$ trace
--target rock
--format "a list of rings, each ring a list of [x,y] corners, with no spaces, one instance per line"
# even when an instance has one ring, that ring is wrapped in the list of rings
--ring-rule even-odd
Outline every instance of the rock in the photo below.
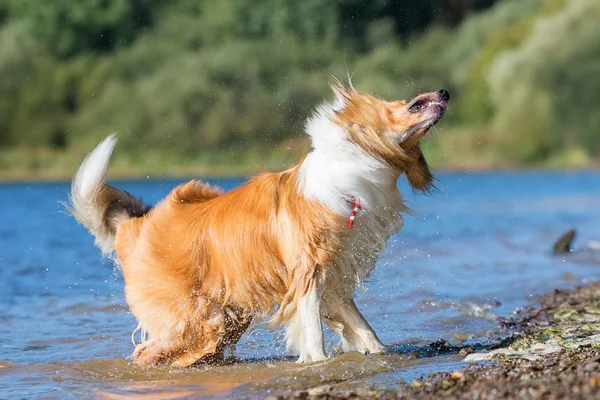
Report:
[[[461,357],[465,357],[470,354],[474,353],[474,350],[468,347],[464,347],[466,348],[461,349],[459,353],[459,354]]]
[[[571,245],[576,235],[576,230],[572,229],[563,234],[553,245],[553,254],[564,254],[571,253],[572,249]]]
[[[540,357],[538,355],[525,351],[521,351],[508,348],[501,348],[485,353],[475,353],[467,355],[464,360],[466,362],[470,362],[487,361],[492,359],[498,356],[508,358],[520,358],[529,360],[533,361],[538,359]]]
[[[451,379],[457,381],[457,380],[461,380],[464,376],[462,372],[458,371],[455,371],[451,373]]]

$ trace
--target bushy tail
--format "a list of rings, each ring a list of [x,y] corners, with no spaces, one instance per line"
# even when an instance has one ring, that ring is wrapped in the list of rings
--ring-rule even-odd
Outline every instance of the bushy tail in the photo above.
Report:
[[[114,238],[118,225],[129,218],[144,216],[151,208],[145,206],[141,200],[124,191],[105,184],[105,177],[108,164],[111,154],[116,143],[116,138],[113,134],[100,143],[85,159],[73,179],[68,209],[75,219],[89,230],[95,237],[95,243],[101,250],[104,255],[109,256],[114,250]]]

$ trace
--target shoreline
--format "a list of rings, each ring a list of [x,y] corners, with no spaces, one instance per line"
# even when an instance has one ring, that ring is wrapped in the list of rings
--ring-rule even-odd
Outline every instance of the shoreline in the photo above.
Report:
[[[119,168],[115,171],[108,171],[108,181],[175,180],[200,179],[245,179],[263,172],[276,172],[284,170],[286,166],[271,168],[225,166],[220,173],[215,171],[220,168],[207,168],[203,167],[193,168],[186,167],[173,169],[163,173],[147,173],[139,171],[127,171],[127,168]],[[527,173],[562,172],[578,173],[583,172],[600,172],[600,164],[599,166],[558,168],[552,167],[516,167],[494,168],[438,168],[434,170],[434,174],[458,174],[462,173],[471,174],[506,173],[514,172]],[[34,173],[22,171],[16,171],[8,173],[0,170],[0,184],[23,183],[69,183],[77,170],[70,173]]]
[[[560,290],[556,289],[536,297],[537,307],[525,307],[506,318],[498,317],[499,326],[515,331],[495,349],[476,352],[469,348],[460,349],[458,353],[465,363],[460,370],[434,373],[411,382],[398,382],[394,389],[378,389],[374,384],[359,389],[346,387],[344,382],[310,388],[283,396],[274,396],[273,399],[458,399],[503,399],[508,398],[577,399],[600,398],[600,281],[570,289]]]

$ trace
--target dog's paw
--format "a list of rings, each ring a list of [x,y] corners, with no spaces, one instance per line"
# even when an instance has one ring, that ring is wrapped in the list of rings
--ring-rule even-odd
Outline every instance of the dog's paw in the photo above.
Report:
[[[364,349],[363,354],[372,354],[370,353],[377,354],[387,353],[388,349],[385,345],[381,344],[373,347],[370,349]]]
[[[138,365],[147,366],[157,366],[166,364],[168,358],[164,350],[156,341],[150,341],[137,345],[132,356],[133,363]]]
[[[310,363],[314,363],[324,361],[328,359],[328,356],[325,354],[313,354],[310,353],[306,354],[301,354],[296,362],[300,364]]]
[[[178,357],[172,362],[170,366],[173,368],[185,368],[190,366],[199,360],[201,357],[195,354],[189,353],[184,353]]]

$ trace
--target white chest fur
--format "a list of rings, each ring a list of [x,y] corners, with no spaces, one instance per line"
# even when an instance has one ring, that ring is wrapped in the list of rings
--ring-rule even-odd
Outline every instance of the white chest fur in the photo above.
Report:
[[[403,227],[403,219],[399,212],[406,210],[401,196],[397,188],[398,173],[347,140],[345,131],[327,118],[326,110],[322,110],[307,124],[307,131],[312,137],[314,149],[305,159],[300,168],[298,187],[301,195],[321,202],[334,212],[342,216],[349,217],[351,210],[346,199],[350,196],[360,200],[362,210],[358,212],[352,230],[343,244],[345,249],[337,258],[336,262],[343,271],[344,280],[360,284],[373,269],[378,256],[384,248],[389,237]]]

